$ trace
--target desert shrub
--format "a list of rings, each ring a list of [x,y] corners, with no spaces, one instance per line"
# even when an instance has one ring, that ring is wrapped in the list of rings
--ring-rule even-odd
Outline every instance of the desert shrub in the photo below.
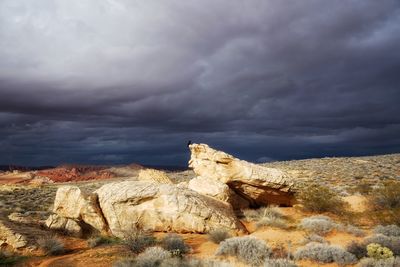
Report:
[[[288,228],[288,226],[285,220],[277,218],[273,218],[265,217],[263,218],[262,218],[256,223],[256,227],[259,228],[267,226],[279,228],[286,229]]]
[[[41,237],[43,238],[39,238],[37,242],[39,246],[46,254],[47,255],[60,255],[64,253],[65,253],[65,249],[64,245],[62,241],[55,237]]]
[[[139,229],[133,229],[135,230],[128,234],[125,234],[125,238],[124,242],[129,248],[129,249],[135,253],[140,253],[142,252],[148,247],[154,246],[157,242],[156,238],[150,233],[144,231]]]
[[[258,266],[263,263],[264,260],[270,256],[272,252],[271,248],[267,246],[265,242],[259,239],[248,236],[243,237],[235,237],[227,239],[221,243],[216,252],[216,256],[236,256],[240,260],[249,264]]]
[[[26,256],[14,255],[6,253],[2,251],[0,251],[0,266],[14,266],[18,263],[26,259]]]
[[[367,245],[372,243],[376,243],[381,245],[381,246],[389,248],[394,254],[394,255],[399,256],[400,254],[400,237],[389,237],[381,234],[377,234],[366,238],[365,240],[365,244]]]
[[[93,248],[101,245],[116,244],[121,242],[120,239],[114,237],[102,236],[94,236],[96,237],[92,237],[87,240],[87,243],[90,248]]]
[[[357,266],[362,267],[396,267],[400,266],[400,258],[398,257],[394,258],[392,258],[383,260],[379,260],[372,258],[362,258]]]
[[[171,253],[167,251],[160,247],[149,247],[144,250],[144,252],[140,253],[135,260],[135,267],[153,267],[160,266],[163,261],[171,257]]]
[[[379,244],[375,243],[370,243],[372,244],[367,245],[367,253],[369,257],[376,259],[384,259],[393,258],[393,253],[389,248],[385,247],[383,247]]]
[[[362,237],[365,236],[365,232],[357,227],[353,225],[349,225],[341,226],[339,224],[338,229],[353,235],[358,237]]]
[[[113,267],[135,267],[135,260],[133,259],[126,258],[128,259],[122,259],[117,261],[113,263]]]
[[[293,261],[286,259],[266,259],[266,261],[264,263],[264,267],[297,267],[297,266]]]
[[[161,263],[160,267],[233,267],[230,263],[219,261],[207,259],[203,260],[204,259],[190,259],[177,257],[173,257],[165,260]]]
[[[218,244],[226,239],[231,237],[230,232],[225,229],[217,229],[210,231],[208,235],[209,240],[217,244]]]
[[[329,242],[325,240],[325,238],[319,235],[315,234],[307,234],[304,238],[304,240],[302,242],[304,245],[312,242],[321,243],[325,244]]]
[[[388,236],[393,236],[400,237],[400,227],[396,225],[389,225],[385,226],[379,225],[374,228],[374,232],[377,234],[382,234]]]
[[[323,263],[330,263],[335,262],[338,264],[342,265],[355,263],[357,261],[356,257],[352,254],[337,246],[330,245],[318,243],[311,243],[299,248],[295,253],[295,259],[307,259],[312,260]]]
[[[306,210],[317,212],[332,212],[338,214],[342,214],[345,210],[346,204],[341,198],[337,196],[336,192],[327,187],[320,185],[316,183],[312,183],[303,187],[297,194],[297,198]]]
[[[366,245],[364,243],[360,243],[355,241],[352,241],[351,243],[347,245],[346,250],[350,253],[354,255],[359,259],[366,257],[367,255]]]
[[[334,229],[337,225],[337,224],[332,221],[329,217],[325,216],[313,216],[302,219],[299,225],[299,227],[311,233],[315,233],[320,235],[324,235],[328,233]]]
[[[247,221],[254,221],[259,220],[262,218],[266,218],[283,219],[283,215],[276,206],[269,206],[267,207],[263,207],[256,209],[246,209],[243,211],[243,215]]]
[[[386,224],[395,224],[400,225],[400,181],[389,181],[384,183],[380,186],[376,188],[373,192],[370,197],[370,204],[374,210],[374,217],[379,221]]]
[[[184,242],[183,238],[176,234],[168,234],[161,240],[161,244],[163,248],[169,251],[174,255],[178,256],[182,256],[190,251],[190,247]]]

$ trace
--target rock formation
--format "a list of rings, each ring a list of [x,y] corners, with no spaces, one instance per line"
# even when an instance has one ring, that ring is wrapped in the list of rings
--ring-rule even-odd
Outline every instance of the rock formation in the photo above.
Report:
[[[49,226],[53,225],[53,228],[62,230],[62,226],[73,226],[71,221],[68,225],[66,220],[60,219],[63,218],[73,220],[77,222],[83,222],[103,233],[107,233],[108,227],[97,202],[97,195],[93,194],[86,195],[82,193],[80,189],[76,186],[63,186],[58,189],[55,197],[53,212],[59,216],[50,216],[46,223]],[[73,227],[76,229],[72,232],[76,232],[77,227]],[[69,231],[69,228],[64,230]]]
[[[138,227],[146,230],[161,231],[205,233],[213,229],[224,228],[237,232],[246,232],[246,230],[234,214],[231,206],[225,202],[214,199],[185,188],[179,188],[175,185],[169,184],[158,184],[154,182],[142,181],[127,181],[111,183],[104,185],[89,196],[85,196],[77,186],[65,186],[58,189],[54,205],[54,214],[49,217],[45,224],[50,228],[68,231],[79,235],[82,230],[78,226],[88,225],[102,232],[109,232],[118,237],[124,237]]]
[[[16,232],[7,226],[2,222],[0,222],[0,246],[4,245],[2,244],[7,244],[11,246],[16,249],[21,248],[26,246],[28,242],[26,237],[25,236],[21,234]]]
[[[193,190],[219,199],[228,191],[221,184],[227,185],[239,198],[243,198],[239,202],[243,204],[243,199],[247,200],[250,206],[264,206],[270,204],[285,205],[287,206],[292,205],[294,200],[293,183],[286,173],[278,169],[264,167],[238,159],[224,152],[215,150],[204,144],[192,144],[189,146],[191,153],[191,158],[188,166],[192,168],[198,177],[188,186]],[[219,181],[219,194],[216,193],[216,185]],[[230,202],[234,207],[238,204]],[[210,183],[211,180],[216,182]]]
[[[138,180],[143,181],[152,181],[157,183],[161,183],[172,184],[172,182],[169,178],[165,172],[153,169],[141,169],[139,173]]]

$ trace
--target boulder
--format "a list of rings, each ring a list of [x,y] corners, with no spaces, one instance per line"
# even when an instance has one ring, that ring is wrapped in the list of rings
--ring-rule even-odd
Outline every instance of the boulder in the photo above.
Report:
[[[294,183],[286,173],[278,169],[265,167],[261,166],[238,159],[224,152],[216,150],[205,144],[192,144],[189,146],[191,153],[191,158],[189,162],[189,167],[191,167],[197,176],[200,176],[206,179],[218,181],[226,185],[238,195],[246,200],[253,206],[263,206],[273,204],[289,206],[294,203],[294,191],[293,189]],[[198,188],[196,191],[202,190]]]
[[[24,213],[14,212],[8,215],[8,217],[10,221],[24,224],[39,225],[44,225],[47,217],[48,217],[49,213],[50,212],[38,211],[29,211]]]
[[[80,189],[76,186],[63,186],[58,188],[55,199],[54,204],[53,212],[62,217],[75,220],[76,221],[82,221],[88,224],[101,232],[105,233],[109,230],[106,222],[98,205],[97,195],[93,194],[83,194]]]
[[[152,182],[138,181],[127,181],[123,182],[106,184],[94,192],[98,195],[99,203],[104,216],[113,235],[120,237],[124,237],[136,227],[142,228],[146,230],[161,231],[204,233],[217,228],[227,228],[237,232],[247,232],[243,226],[235,216],[231,206],[226,203],[200,194],[191,190],[183,188],[179,188],[171,184],[157,184]]]
[[[150,181],[158,183],[161,183],[172,184],[172,182],[169,178],[165,172],[153,169],[141,169],[139,173],[138,180],[143,181]]]
[[[81,236],[82,234],[82,228],[78,222],[72,219],[63,217],[57,214],[53,214],[48,217],[48,218],[45,223],[45,224],[49,229],[63,231],[67,232],[75,236]]]
[[[26,247],[28,243],[27,239],[25,236],[14,231],[10,228],[6,226],[3,222],[0,222],[0,246],[4,244],[7,244],[11,246],[15,249]]]

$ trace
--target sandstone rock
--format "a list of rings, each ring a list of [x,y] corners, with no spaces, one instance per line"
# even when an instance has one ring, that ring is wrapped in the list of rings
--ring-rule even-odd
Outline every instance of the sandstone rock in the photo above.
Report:
[[[254,206],[273,204],[284,205],[292,205],[294,200],[293,183],[286,173],[278,169],[264,167],[238,159],[224,152],[215,150],[204,144],[192,144],[189,146],[191,153],[191,158],[189,162],[189,167],[193,168],[196,175],[207,179],[216,180],[225,184],[237,194],[247,200]]]
[[[45,223],[46,226],[50,229],[56,230],[65,231],[76,236],[81,236],[82,234],[82,229],[78,222],[72,219],[63,217],[57,214],[53,214],[48,217],[48,218]]]
[[[227,228],[236,231],[246,231],[242,224],[236,218],[230,205],[187,189],[181,188],[168,184],[158,184],[150,182],[138,181],[126,181],[124,182],[106,184],[96,191],[98,195],[99,203],[111,231],[116,236],[123,237],[135,227],[140,227],[147,230],[161,231],[190,232],[203,233],[215,228]]]
[[[14,212],[9,215],[8,216],[9,220],[15,222],[25,224],[29,224],[44,225],[47,217],[48,217],[48,212],[39,211],[41,212],[34,211],[30,211],[24,213]]]
[[[201,194],[207,195],[220,200],[224,201],[228,201],[231,195],[231,190],[228,185],[227,185],[217,180],[212,179],[199,176],[194,178],[189,181],[188,188],[197,192]]]
[[[151,181],[155,182],[160,183],[172,184],[172,182],[169,178],[165,172],[153,169],[141,169],[139,173],[138,180],[143,181]]]
[[[75,186],[63,186],[58,189],[56,195],[53,211],[55,213],[62,217],[71,219],[76,220],[81,220],[87,224],[102,232],[107,232],[108,228],[97,202],[97,195],[87,195],[83,194],[79,188]]]
[[[3,244],[7,244],[11,246],[16,249],[21,248],[26,246],[28,242],[26,237],[25,236],[15,232],[10,228],[6,226],[3,222],[0,222],[0,246]]]

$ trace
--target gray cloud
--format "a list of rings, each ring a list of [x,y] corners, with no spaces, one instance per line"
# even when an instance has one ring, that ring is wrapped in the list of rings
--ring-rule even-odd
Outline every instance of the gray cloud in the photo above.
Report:
[[[27,164],[55,164],[63,162],[113,163],[142,162],[148,164],[184,164],[188,157],[185,145],[187,140],[206,142],[248,160],[301,158],[314,156],[353,155],[400,152],[400,108],[398,104],[400,97],[400,54],[396,52],[400,46],[400,3],[396,1],[312,1],[290,2],[273,0],[265,1],[130,1],[126,0],[58,1],[3,0],[0,5],[0,142],[3,152],[0,156],[0,162]]]

